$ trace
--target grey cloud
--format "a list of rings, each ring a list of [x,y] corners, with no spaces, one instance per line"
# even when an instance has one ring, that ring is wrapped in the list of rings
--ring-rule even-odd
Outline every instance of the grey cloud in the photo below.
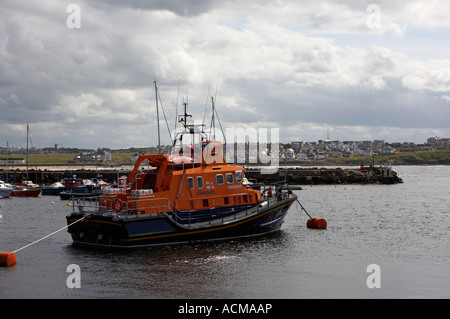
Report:
[[[368,131],[373,127],[418,128],[437,127],[448,128],[449,102],[441,96],[449,96],[448,64],[443,61],[417,61],[381,45],[370,47],[370,36],[366,42],[343,46],[331,36],[310,36],[307,22],[300,29],[292,17],[296,11],[285,21],[285,9],[298,9],[299,18],[315,12],[316,2],[268,2],[168,1],[80,1],[82,11],[82,28],[70,31],[64,23],[67,16],[65,5],[51,6],[57,1],[40,5],[8,0],[0,10],[0,98],[1,124],[6,125],[32,123],[35,135],[39,134],[36,125],[47,132],[34,140],[51,145],[59,143],[101,147],[130,147],[138,143],[149,146],[154,143],[154,108],[153,79],[157,78],[169,121],[173,122],[175,100],[188,96],[192,113],[202,118],[206,97],[215,91],[217,74],[221,73],[217,104],[223,125],[275,125],[289,132],[295,132],[307,123],[365,127]],[[335,14],[335,24],[362,8],[356,1],[341,2],[342,17],[332,2],[321,2],[323,15]],[[234,27],[235,15],[239,15],[239,27]],[[382,2],[382,10],[389,13],[387,4]],[[344,30],[354,30],[355,24]],[[50,136],[51,128],[57,132]],[[352,37],[344,32],[342,36]]]
[[[142,10],[167,10],[181,16],[195,16],[204,13],[208,11],[212,8],[218,3],[222,2],[211,0],[163,0],[133,0],[129,1],[113,0],[95,0],[91,3],[96,3],[103,6],[123,8],[130,8]]]

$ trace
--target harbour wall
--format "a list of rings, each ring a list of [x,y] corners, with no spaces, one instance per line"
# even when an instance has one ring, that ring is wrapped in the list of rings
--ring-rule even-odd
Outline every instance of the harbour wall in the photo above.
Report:
[[[293,185],[314,185],[337,184],[396,184],[404,182],[395,171],[387,167],[368,167],[363,169],[321,168],[281,168],[271,174],[264,174],[265,171],[248,169],[245,174],[247,178],[252,179],[266,183],[273,183],[286,180],[287,183]]]
[[[358,169],[343,168],[307,168],[291,167],[272,169],[270,170],[259,167],[247,167],[245,174],[248,179],[267,184],[285,181],[289,184],[296,185],[346,184],[393,184],[402,183],[402,180],[394,170],[388,166],[381,166],[377,167],[366,167]],[[66,169],[51,170],[42,168],[43,169],[32,169],[28,171],[28,179],[40,185],[48,185],[66,178],[70,178],[74,176],[85,179],[98,178],[108,183],[116,183],[119,175],[127,175],[130,169],[105,169],[99,170],[94,168]],[[27,173],[22,169],[10,170],[0,169],[0,176],[1,180],[7,179],[9,183],[20,182],[27,179]]]

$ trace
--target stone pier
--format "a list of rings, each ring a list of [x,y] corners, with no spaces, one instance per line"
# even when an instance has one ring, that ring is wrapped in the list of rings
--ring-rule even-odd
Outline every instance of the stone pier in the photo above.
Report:
[[[246,167],[246,177],[255,180],[260,183],[269,184],[286,180],[288,184],[297,185],[343,184],[393,184],[402,183],[402,179],[398,175],[392,168],[385,166],[378,167],[366,167],[359,169],[335,168],[301,168],[295,167],[280,168],[274,171],[270,174],[262,174],[260,169],[255,167]],[[87,179],[98,178],[108,183],[113,183],[117,181],[119,175],[127,175],[130,169],[106,168],[99,170],[92,168],[82,168],[78,169],[72,168],[53,170],[42,168],[32,169],[28,171],[28,180],[41,185],[49,185],[55,182],[60,181],[64,178],[69,178],[75,175],[79,178]],[[0,168],[0,176],[1,180],[5,180],[6,176],[9,183],[20,182],[26,179],[26,171],[22,169],[8,170]]]

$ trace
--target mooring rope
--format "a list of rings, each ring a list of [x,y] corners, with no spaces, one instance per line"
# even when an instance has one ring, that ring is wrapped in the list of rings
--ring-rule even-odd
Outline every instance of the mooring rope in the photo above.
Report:
[[[25,246],[14,251],[12,252],[15,253],[21,250],[37,243],[38,242],[42,241],[42,240],[47,238],[69,227],[72,225],[81,221],[88,216],[86,215],[72,223],[67,225],[56,231],[52,232],[52,233],[45,236]]]
[[[312,219],[312,217],[310,215],[303,206],[297,198],[296,200],[298,204],[299,204],[301,208],[308,216],[308,217]]]

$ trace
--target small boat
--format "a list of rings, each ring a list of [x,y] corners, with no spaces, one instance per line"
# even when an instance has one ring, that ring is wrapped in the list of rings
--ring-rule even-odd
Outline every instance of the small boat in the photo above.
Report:
[[[175,137],[172,152],[168,154],[141,154],[137,159],[133,169],[118,187],[106,189],[98,199],[74,199],[71,212],[67,217],[68,231],[71,235],[74,245],[110,247],[137,247],[208,241],[257,236],[279,231],[289,209],[297,197],[291,190],[283,191],[280,187],[262,186],[258,189],[243,183],[245,172],[244,168],[225,162],[222,142],[210,141],[201,127],[186,124],[186,119],[191,116],[186,113],[186,102],[185,113],[181,121],[186,129]],[[189,145],[188,141],[199,141]]]
[[[102,188],[102,183],[97,180],[99,179],[94,178],[90,180],[79,179],[75,176],[69,179],[65,179],[65,190],[59,193],[61,199],[65,200],[73,198],[98,197],[103,193]]]
[[[243,181],[243,185],[246,186],[251,187],[251,188],[256,190],[260,190],[263,185],[258,183],[257,182],[253,180],[254,181],[247,179],[249,178],[244,177]]]
[[[66,190],[66,187],[60,182],[56,182],[50,185],[41,187],[42,191],[42,195],[59,195],[62,191]]]
[[[19,197],[38,197],[41,193],[41,189],[28,189],[24,188],[26,189],[15,189],[12,191],[10,196]]]
[[[24,181],[21,183],[16,183],[13,187],[13,191],[12,191],[10,196],[19,197],[38,197],[41,193],[42,192],[40,186],[30,181]]]
[[[3,182],[5,181],[0,181],[0,198],[9,198],[11,193],[13,190],[12,184],[11,186],[10,184]]]
[[[10,197],[11,196],[18,197],[38,197],[41,193],[42,192],[40,188],[29,188],[21,186],[16,186],[11,193]]]
[[[92,189],[88,189],[84,192],[79,192],[71,191],[69,190],[60,192],[59,197],[60,195],[60,199],[65,200],[66,200],[74,198],[96,198],[103,194],[103,191],[100,189],[94,188]]]
[[[12,192],[11,191],[11,196],[20,197],[38,197],[41,193],[42,191],[39,185],[33,183],[32,181],[26,180],[21,183],[16,183]],[[26,148],[27,152],[26,163],[27,167],[26,168],[27,178],[28,180],[28,142],[30,133],[29,132],[29,125],[27,125],[27,146]]]

